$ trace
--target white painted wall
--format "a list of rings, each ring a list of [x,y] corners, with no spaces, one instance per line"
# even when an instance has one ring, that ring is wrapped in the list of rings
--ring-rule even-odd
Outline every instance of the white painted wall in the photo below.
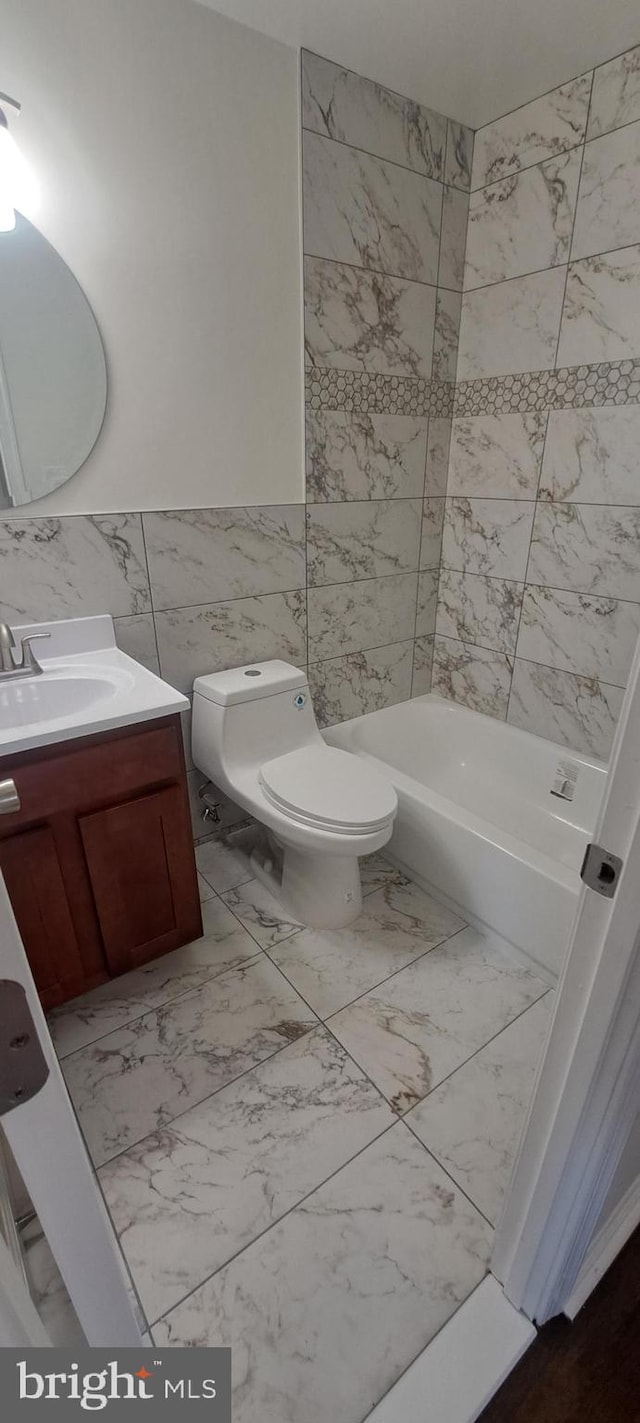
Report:
[[[41,186],[40,208],[32,219],[73,270],[93,306],[105,343],[110,385],[106,422],[97,444],[83,469],[55,494],[27,507],[29,513],[68,513],[302,501],[303,496],[298,64],[296,51],[185,0],[0,0],[3,89],[20,99],[24,110],[13,131]]]

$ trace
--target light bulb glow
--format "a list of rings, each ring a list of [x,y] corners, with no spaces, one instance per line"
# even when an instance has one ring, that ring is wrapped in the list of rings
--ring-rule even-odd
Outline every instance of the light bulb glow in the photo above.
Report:
[[[15,225],[15,213],[16,209],[28,216],[32,214],[37,203],[37,189],[31,173],[13,137],[6,126],[0,124],[0,231],[11,231]]]

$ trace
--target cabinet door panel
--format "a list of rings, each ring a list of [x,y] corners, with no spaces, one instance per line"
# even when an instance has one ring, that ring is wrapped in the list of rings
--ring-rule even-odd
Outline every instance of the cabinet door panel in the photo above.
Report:
[[[200,935],[202,930],[183,786],[174,784],[160,791],[78,818],[108,965],[112,973],[123,972]]]
[[[81,991],[86,975],[54,836],[50,827],[41,827],[0,840],[0,864],[16,919],[38,990],[46,1006],[51,1006]]]

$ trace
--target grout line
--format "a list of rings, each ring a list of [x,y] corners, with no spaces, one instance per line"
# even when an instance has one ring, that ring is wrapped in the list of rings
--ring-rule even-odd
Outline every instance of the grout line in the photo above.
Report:
[[[524,611],[527,583],[527,577],[531,562],[535,525],[539,502],[539,494],[541,483],[551,414],[547,412],[542,448],[538,468],[538,475],[534,513],[529,536],[529,542],[523,580],[523,588],[516,631],[513,653],[514,662],[511,671],[508,696],[504,720],[508,722],[510,713],[518,645],[520,636]],[[562,307],[558,336],[559,343],[562,320]],[[576,212],[578,200],[576,196]]]
[[[450,122],[457,123],[462,127],[470,128],[474,132],[470,125],[465,124],[406,95],[352,69],[336,61],[331,60],[306,46],[301,46],[301,68],[304,69],[304,59],[305,53],[333,68],[352,75],[361,82],[400,99],[404,103],[418,107],[423,113],[441,120],[446,124]]]
[[[395,1128],[398,1124],[397,1120],[387,1126],[351,1157],[321,1181],[261,1231],[237,1250],[226,1260],[189,1291],[153,1322],[153,1327],[164,1320],[208,1283],[218,1274],[232,1264],[240,1256],[251,1248],[274,1228],[279,1225],[290,1215],[301,1207],[331,1180],[355,1161],[376,1142]],[[386,1100],[378,1091],[381,1101],[386,1104]]]
[[[438,1158],[435,1153],[417,1134],[408,1120],[414,1107],[406,1113],[396,1117],[388,1126],[374,1136],[361,1148],[316,1185],[281,1215],[276,1217],[262,1230],[190,1290],[153,1322],[152,1326],[164,1319],[201,1289],[221,1271],[225,1269],[276,1226],[301,1207],[330,1181],[349,1166],[396,1127],[403,1125],[417,1143],[452,1183],[455,1189],[485,1221],[491,1230],[495,1232],[495,1226],[468,1193]],[[546,986],[543,992],[512,1019],[439,1082],[415,1106],[419,1106],[435,1091],[477,1056],[547,995],[552,990]],[[376,1083],[326,1022],[320,1024],[369,1084],[381,1101],[393,1111],[387,1098]]]
[[[346,261],[340,258],[326,257],[319,254],[304,251],[303,258],[313,261],[347,268],[368,275],[385,277],[395,281],[401,281],[406,283],[410,286],[423,287],[431,291],[437,292],[438,288],[437,279],[433,282],[427,282],[419,278],[406,276],[395,272],[389,272],[380,268],[366,267],[351,261]],[[425,376],[421,379],[427,380],[431,377]]]
[[[484,130],[519,112],[542,99],[556,93],[560,89],[565,89],[591,73],[592,81],[595,68],[587,69],[559,83],[552,86],[547,90],[496,116],[483,125],[479,126],[474,132],[476,136]],[[585,115],[584,131],[586,134],[588,115],[588,105]],[[621,54],[628,53],[625,49]],[[581,138],[580,142],[585,141]]]
[[[406,1119],[410,1112],[396,1117],[392,1122],[303,1196],[285,1212],[271,1221],[264,1229],[243,1245],[226,1260],[177,1301],[157,1319],[153,1319],[152,1326],[164,1319],[217,1275],[221,1270],[225,1269],[277,1225],[302,1206],[331,1180],[349,1166],[373,1145],[397,1126],[404,1125],[418,1144],[452,1182],[455,1188],[471,1205],[493,1230],[493,1224],[425,1143],[419,1138]],[[327,1024],[320,1024],[367,1081],[381,1101],[393,1111],[387,1099],[367,1072]],[[550,991],[547,987],[544,992],[498,1032],[448,1075],[450,1077],[498,1037],[508,1027],[545,996]],[[438,1083],[432,1090],[443,1084]]]
[[[406,1127],[413,1139],[421,1145],[426,1153],[449,1180],[455,1188],[468,1202],[489,1226],[494,1234],[496,1229],[494,1224],[455,1177],[438,1157],[433,1149],[427,1146],[407,1120],[414,1108],[413,1107],[398,1120]],[[437,1091],[437,1087],[431,1090]],[[422,1101],[428,1099],[423,1097]],[[421,1104],[416,1102],[416,1106]]]
[[[584,140],[581,147],[581,153],[575,204],[572,221],[570,239],[568,249],[568,261],[566,269],[562,300],[560,308],[560,317],[553,366],[554,371],[558,366],[558,360],[565,310],[567,290],[568,286],[569,268],[571,264],[572,252],[577,215],[580,199],[581,182],[584,163],[585,145]],[[594,75],[592,71],[585,123],[585,137],[587,129],[594,79]]]
[[[456,186],[445,179],[446,162],[444,157],[448,130],[448,122],[445,117],[445,141],[443,148],[442,176],[435,176],[422,170],[411,166],[398,160],[376,152],[361,145],[351,142],[347,139],[312,128],[305,124],[301,123],[301,133],[310,135],[321,140],[326,143],[332,143],[356,153],[361,153],[381,164],[387,164],[404,172],[410,173],[417,181],[431,183],[442,188]]]

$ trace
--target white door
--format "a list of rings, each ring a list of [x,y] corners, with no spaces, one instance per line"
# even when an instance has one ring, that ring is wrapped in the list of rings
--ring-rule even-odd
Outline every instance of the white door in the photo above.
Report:
[[[138,1347],[143,1340],[121,1254],[75,1116],[51,1040],[3,880],[0,873],[0,1036],[0,1107],[2,1127],[87,1340],[93,1346]],[[27,1329],[30,1342],[37,1342],[37,1323],[28,1307],[25,1287],[9,1250],[0,1251],[0,1330]],[[29,1069],[25,1073],[26,1088],[21,1082],[20,1067],[13,1069],[13,1057],[19,1062],[25,1030],[18,1018],[24,1008],[31,1021],[26,1031],[36,1035],[44,1061],[41,1071],[31,1069],[32,1085],[46,1075],[45,1083],[29,1097]]]
[[[538,1324],[563,1310],[569,1300],[614,1175],[636,1117],[640,1099],[640,644],[634,661],[618,727],[594,842],[624,862],[616,881],[607,886],[613,898],[583,884],[544,1059],[541,1065],[518,1158],[497,1234],[492,1268],[512,1303]]]

